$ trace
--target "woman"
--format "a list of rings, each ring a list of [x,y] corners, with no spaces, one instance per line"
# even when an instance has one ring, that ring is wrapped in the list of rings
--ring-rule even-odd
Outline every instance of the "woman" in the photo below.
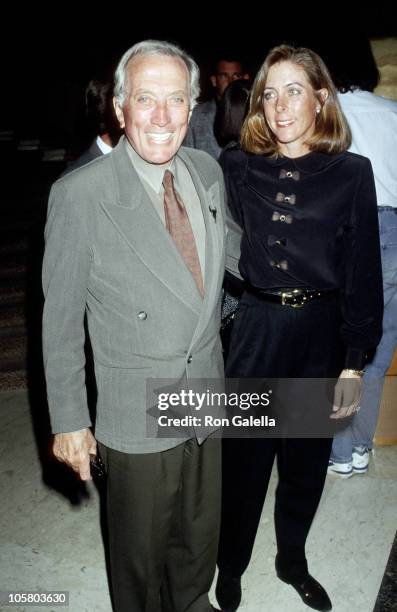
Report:
[[[368,350],[376,346],[381,336],[382,295],[376,200],[370,160],[346,152],[350,143],[350,133],[338,103],[335,88],[321,58],[308,49],[282,45],[271,50],[256,77],[251,94],[250,108],[242,129],[241,146],[227,150],[221,158],[232,216],[243,230],[239,268],[246,287],[235,318],[226,373],[228,378],[338,378],[331,418],[348,417],[357,409],[362,371]],[[279,578],[293,586],[307,605],[318,610],[331,610],[331,603],[325,589],[309,574],[305,551],[305,542],[322,493],[332,442],[331,438],[314,439],[308,438],[224,440],[224,468],[223,507],[216,594],[222,609],[237,610],[241,597],[241,577],[249,562],[274,460],[277,456],[279,479],[276,495],[275,520],[277,543],[276,571]]]

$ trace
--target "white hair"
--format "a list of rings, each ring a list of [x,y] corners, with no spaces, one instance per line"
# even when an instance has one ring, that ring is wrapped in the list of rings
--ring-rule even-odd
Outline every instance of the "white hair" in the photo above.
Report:
[[[190,108],[192,110],[196,104],[200,93],[199,77],[200,75],[199,68],[195,61],[182,49],[176,45],[166,41],[150,40],[146,40],[141,42],[137,43],[126,51],[121,58],[115,72],[115,80],[114,95],[119,106],[122,107],[125,100],[126,88],[127,67],[129,63],[134,57],[141,56],[166,56],[179,58],[183,61],[187,68],[190,80],[189,84]]]

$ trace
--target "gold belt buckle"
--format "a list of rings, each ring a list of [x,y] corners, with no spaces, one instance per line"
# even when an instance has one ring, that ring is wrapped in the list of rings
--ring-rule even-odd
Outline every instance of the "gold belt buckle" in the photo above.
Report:
[[[293,308],[300,308],[304,306],[306,302],[305,296],[298,290],[294,290],[291,292],[282,292],[281,295],[281,303],[283,306],[287,305]],[[302,300],[300,303],[292,303],[285,301],[288,299],[297,299],[298,297],[299,296],[300,296]]]

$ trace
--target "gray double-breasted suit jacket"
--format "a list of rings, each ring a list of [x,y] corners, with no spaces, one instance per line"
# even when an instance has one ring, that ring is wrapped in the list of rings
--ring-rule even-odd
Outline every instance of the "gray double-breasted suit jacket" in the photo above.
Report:
[[[171,379],[218,378],[223,377],[223,364],[219,337],[221,288],[224,271],[225,226],[224,221],[224,187],[221,169],[208,154],[183,147],[178,154],[187,166],[200,199],[206,230],[205,297],[202,301],[195,283],[132,166],[124,136],[114,150],[57,181],[51,190],[45,235],[46,247],[43,266],[43,285],[45,296],[43,340],[48,399],[53,432],[75,431],[90,426],[84,381],[84,315],[86,311],[95,364],[95,372],[98,390],[96,438],[111,448],[130,453],[144,453],[164,450],[180,444],[183,439],[158,439],[146,437],[146,379],[167,378]]]

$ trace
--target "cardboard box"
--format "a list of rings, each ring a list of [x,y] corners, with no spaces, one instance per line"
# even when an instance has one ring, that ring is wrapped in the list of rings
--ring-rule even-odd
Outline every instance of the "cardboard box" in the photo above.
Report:
[[[378,422],[374,440],[375,445],[381,446],[397,444],[397,350],[396,350],[390,367],[385,378]]]
[[[386,374],[388,376],[397,376],[397,348],[394,354],[394,355],[394,356],[390,365],[389,369]]]

